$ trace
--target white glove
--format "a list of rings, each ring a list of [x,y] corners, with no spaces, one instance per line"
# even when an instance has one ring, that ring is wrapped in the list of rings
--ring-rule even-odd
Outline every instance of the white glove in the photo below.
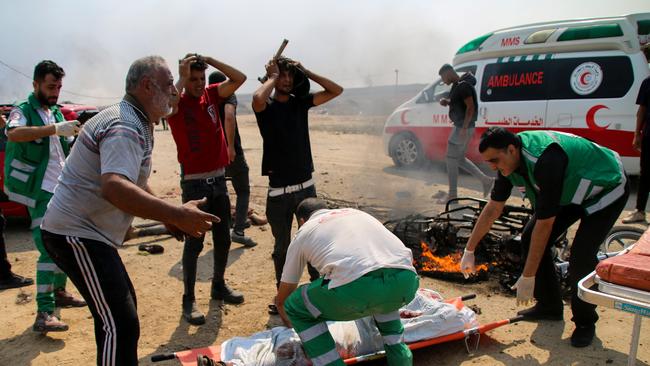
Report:
[[[511,288],[513,290],[517,289],[517,298],[516,302],[518,306],[521,305],[527,305],[533,302],[535,282],[535,276],[530,277],[526,277],[522,275],[517,281]]]
[[[470,251],[465,248],[460,264],[460,269],[466,279],[469,278],[470,274],[476,274],[475,262],[475,258],[474,251]]]
[[[76,120],[67,121],[59,122],[54,124],[56,133],[56,135],[61,136],[69,137],[74,136],[78,134],[80,130],[80,122]]]

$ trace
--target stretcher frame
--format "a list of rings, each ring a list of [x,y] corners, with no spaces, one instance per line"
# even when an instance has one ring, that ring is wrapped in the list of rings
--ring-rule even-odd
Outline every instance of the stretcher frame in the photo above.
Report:
[[[650,317],[650,293],[624,286],[612,284],[603,280],[594,271],[578,282],[578,297],[584,301],[592,304],[606,307],[634,314],[634,320],[627,365],[632,366],[636,364],[636,358],[639,342],[642,317]],[[597,290],[594,285],[598,285]]]
[[[453,333],[419,341],[406,344],[411,350],[415,350],[451,341],[464,340],[468,354],[471,354],[479,348],[480,335],[496,328],[522,320],[524,316],[517,316],[512,318],[500,320],[466,329]],[[151,357],[151,362],[157,362],[176,358],[184,366],[196,364],[196,359],[198,354],[209,357],[216,361],[221,361],[221,352],[220,345],[212,346],[170,353],[155,355]],[[351,365],[373,360],[381,359],[385,357],[385,350],[380,351],[370,354],[353,357],[344,360],[346,365]],[[443,300],[460,308],[464,306],[463,301],[475,298],[476,294],[470,294],[465,296]]]

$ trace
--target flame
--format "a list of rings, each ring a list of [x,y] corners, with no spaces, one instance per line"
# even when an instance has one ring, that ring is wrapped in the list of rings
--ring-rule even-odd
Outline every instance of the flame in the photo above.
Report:
[[[421,242],[422,254],[421,268],[425,271],[448,272],[460,272],[461,253],[455,253],[442,257],[434,255],[430,248],[425,242]],[[487,264],[480,264],[475,267],[477,272],[489,270]]]

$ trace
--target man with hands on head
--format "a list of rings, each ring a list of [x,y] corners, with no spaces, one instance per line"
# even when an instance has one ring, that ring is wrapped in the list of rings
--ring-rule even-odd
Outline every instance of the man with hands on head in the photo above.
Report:
[[[218,106],[234,93],[246,80],[246,76],[238,70],[211,57],[188,53],[179,63],[179,79],[176,84],[179,93],[172,100],[173,110],[168,120],[177,149],[177,155],[181,168],[181,185],[183,202],[205,198],[206,202],[203,207],[206,211],[222,219],[211,227],[214,249],[213,275],[211,289],[211,298],[238,305],[244,301],[244,296],[227,285],[224,278],[231,243],[230,232],[230,204],[225,177],[225,169],[230,162],[227,145]],[[184,292],[182,300],[182,315],[190,324],[199,325],[205,323],[205,315],[198,310],[195,300],[195,287],[198,257],[203,248],[204,235],[197,237],[186,237],[182,258],[183,270]],[[209,65],[223,72],[228,79],[224,82],[206,85],[206,71]]]
[[[575,135],[547,130],[522,132],[515,134],[501,127],[491,127],[480,137],[479,152],[491,168],[499,173],[489,201],[482,211],[467,243],[461,262],[461,271],[467,275],[475,272],[475,259],[474,252],[480,241],[500,216],[514,186],[525,192],[534,209],[534,214],[523,230],[521,239],[526,258],[523,273],[513,287],[517,292],[517,305],[526,305],[536,300],[535,306],[517,313],[530,320],[563,320],[563,304],[559,280],[554,263],[553,242],[576,222],[580,222],[571,246],[569,261],[572,319],[576,326],[570,340],[573,347],[586,347],[591,343],[595,334],[595,324],[598,318],[594,305],[585,302],[578,298],[576,289],[578,281],[594,270],[597,263],[597,253],[602,242],[622,211],[629,195],[629,186],[619,155],[615,152]]]
[[[308,112],[310,108],[326,103],[343,92],[343,88],[334,82],[309,70],[298,62],[285,57],[269,60],[265,67],[267,79],[254,93],[252,105],[263,141],[262,175],[269,176],[269,185],[266,206],[266,213],[275,241],[272,255],[275,268],[276,286],[279,286],[290,241],[293,218],[298,204],[308,197],[316,197],[316,191],[312,174],[314,167],[312,158],[308,124]],[[309,94],[308,78],[321,86],[324,90]],[[309,270],[312,280],[318,277],[318,272],[310,266]],[[271,303],[270,312],[277,313],[275,306]]]

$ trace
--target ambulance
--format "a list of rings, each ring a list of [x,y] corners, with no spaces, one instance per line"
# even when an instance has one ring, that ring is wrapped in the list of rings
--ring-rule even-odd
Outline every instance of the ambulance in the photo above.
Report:
[[[483,131],[491,126],[500,126],[515,132],[527,130],[550,129],[579,135],[616,151],[621,155],[625,169],[630,174],[639,174],[639,153],[631,147],[637,112],[636,98],[642,81],[650,75],[649,62],[644,53],[650,45],[650,12],[624,16],[584,19],[539,23],[498,30],[470,41],[458,50],[452,63],[459,75],[469,72],[477,78],[478,117],[475,132],[468,149],[468,157],[479,162],[478,141]],[[448,96],[450,88],[438,79],[393,112],[386,121],[384,129],[384,143],[386,151],[397,166],[418,166],[426,160],[444,160],[448,136],[453,128],[446,108],[438,104],[441,98]]]

